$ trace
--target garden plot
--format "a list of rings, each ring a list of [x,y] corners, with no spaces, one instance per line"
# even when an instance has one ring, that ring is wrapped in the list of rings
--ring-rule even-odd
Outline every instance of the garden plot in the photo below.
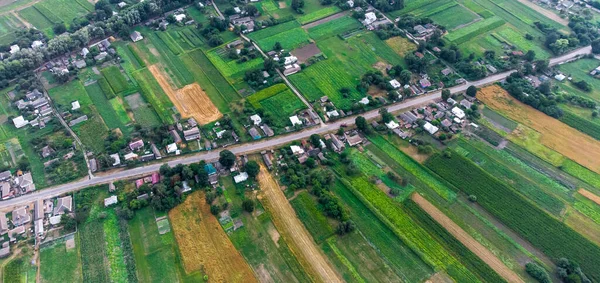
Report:
[[[290,53],[297,57],[299,63],[302,64],[306,63],[306,61],[310,58],[318,55],[321,54],[321,51],[316,44],[312,43],[299,48],[295,49],[292,51]]]
[[[453,30],[460,27],[468,24],[479,18],[479,16],[471,11],[460,5],[455,5],[449,8],[438,12],[429,16],[433,21],[443,26],[449,30]]]
[[[135,93],[125,97],[125,100],[132,110],[134,118],[136,122],[144,127],[150,127],[160,125],[160,121],[156,113],[152,107],[147,103],[139,93]]]
[[[492,109],[499,112],[520,123],[537,131],[537,140],[532,140],[550,148],[595,172],[600,174],[600,142],[566,125],[559,121],[520,102],[513,98],[504,90],[498,86],[491,86],[485,88],[480,91],[479,99]]]
[[[187,85],[180,89],[174,89],[156,65],[151,65],[149,69],[165,93],[173,103],[183,118],[188,118],[193,117],[199,124],[207,124],[216,120],[222,117],[221,113],[212,102],[198,83]]]
[[[209,207],[205,200],[204,195],[200,192],[195,192],[187,197],[185,202],[176,207],[169,212],[169,217],[172,223],[175,236],[177,240],[186,272],[191,272],[204,269],[203,270],[212,280],[220,282],[256,282],[253,272],[243,258],[235,248],[221,227],[215,216],[211,215]]]

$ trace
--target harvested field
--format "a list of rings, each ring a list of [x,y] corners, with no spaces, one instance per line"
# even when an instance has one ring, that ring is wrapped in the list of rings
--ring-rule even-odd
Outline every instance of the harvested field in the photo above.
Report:
[[[296,49],[290,52],[298,58],[298,62],[302,64],[305,63],[308,59],[321,53],[322,53],[320,49],[318,48],[316,44],[312,43]]]
[[[186,273],[203,269],[212,282],[257,282],[253,273],[249,266],[233,245],[215,217],[211,215],[209,205],[207,205],[203,193],[195,192],[187,197],[186,201],[173,209],[169,213],[169,218],[172,223],[174,234],[178,244]]]
[[[265,208],[269,211],[273,218],[274,223],[292,252],[301,264],[315,281],[324,282],[342,282],[342,279],[332,267],[315,243],[303,225],[296,216],[295,212],[275,180],[262,164],[258,178],[261,190],[261,194],[260,198]]]
[[[416,193],[410,198],[416,203],[428,214],[445,229],[472,252],[488,265],[503,278],[510,282],[524,282],[518,275],[511,270],[497,257],[489,250],[486,247],[479,243],[441,211],[423,197]]]
[[[502,88],[494,85],[481,89],[478,95],[479,99],[492,109],[500,112],[519,123],[531,128],[540,134],[537,142],[559,153],[597,173],[600,173],[600,142],[557,120],[518,101],[512,97]]]
[[[175,89],[167,80],[157,65],[151,65],[149,69],[163,90],[173,103],[183,118],[188,118],[193,117],[199,124],[206,124],[214,121],[222,117],[222,113],[215,106],[198,83],[189,84],[180,89]]]
[[[579,189],[578,192],[585,197],[599,205],[600,205],[600,196],[598,196],[584,189]]]

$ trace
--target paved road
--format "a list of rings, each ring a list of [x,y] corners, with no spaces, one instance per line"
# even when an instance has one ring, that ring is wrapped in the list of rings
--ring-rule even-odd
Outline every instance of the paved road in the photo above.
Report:
[[[57,196],[68,192],[75,191],[91,186],[109,183],[114,181],[146,175],[159,170],[161,163],[157,163],[145,166],[108,173],[91,179],[83,180],[44,189],[30,194],[0,202],[0,209],[5,209],[29,203],[39,199],[44,199]],[[292,133],[250,143],[236,145],[226,148],[236,154],[246,154],[259,152],[268,149],[276,148],[294,141],[307,138],[314,134],[322,134],[335,131],[343,124],[353,125],[356,117],[348,117],[334,122]],[[441,97],[441,91],[435,91],[388,106],[388,111],[393,112],[429,103]],[[179,164],[189,164],[198,162],[202,160],[211,161],[218,159],[219,151],[214,150],[191,155],[171,158],[167,163],[171,166]],[[464,92],[471,84],[480,87],[494,83],[504,79],[514,71],[508,71],[490,76],[478,81],[471,82],[450,88],[451,93]],[[587,46],[576,50],[572,52],[550,60],[550,65],[554,65],[569,61],[591,52],[591,47]],[[373,119],[379,116],[379,108],[360,114],[367,119]]]

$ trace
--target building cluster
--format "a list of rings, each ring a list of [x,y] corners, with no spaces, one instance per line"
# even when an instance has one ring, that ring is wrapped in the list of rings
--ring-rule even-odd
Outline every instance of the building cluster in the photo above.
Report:
[[[401,113],[396,117],[397,121],[393,120],[385,124],[385,127],[404,140],[414,135],[415,129],[420,128],[432,135],[436,137],[443,133],[458,133],[464,127],[468,125],[478,127],[474,124],[469,122],[466,111],[472,107],[475,99],[468,96],[458,102],[451,98],[446,101],[442,101]],[[374,128],[381,126],[376,122],[373,123]]]
[[[65,196],[51,199],[42,200],[38,200],[33,203],[33,208],[31,205],[19,207],[8,213],[0,212],[0,236],[7,235],[8,241],[2,243],[0,250],[0,257],[5,257],[10,255],[10,245],[22,239],[33,237],[38,241],[42,241],[51,232],[61,229],[62,224],[61,219],[63,215],[72,213],[74,209],[72,196]]]
[[[20,115],[12,119],[13,125],[18,129],[27,126],[44,128],[48,122],[52,119],[52,115],[53,111],[48,99],[44,94],[37,89],[28,92],[23,96],[19,96],[17,92],[13,91],[8,93],[8,97],[18,111]]]
[[[189,19],[186,12],[183,8],[179,8],[179,9],[165,13],[163,17],[154,18],[144,23],[144,26],[149,27],[154,27],[155,30],[160,30],[165,31],[170,23],[167,18],[172,16],[175,23],[179,25],[191,25],[195,23],[194,19]],[[133,31],[130,35],[130,39],[134,42],[144,39],[141,33]],[[204,4],[199,3],[203,6]]]
[[[393,24],[388,18],[381,14],[377,13],[373,6],[369,6],[363,11],[365,12],[364,16],[365,18],[360,22],[364,25],[366,29],[371,31],[376,30],[383,26],[390,25],[388,24]],[[351,8],[353,8],[355,3],[351,0],[349,0],[345,3]],[[363,10],[360,6],[353,9],[356,11],[361,11]]]
[[[31,172],[23,172],[18,170],[14,176],[10,171],[5,171],[0,173],[0,182],[1,196],[2,200],[4,200],[26,194],[36,190],[36,187],[33,181]]]
[[[536,0],[537,4],[548,7],[557,11],[570,15],[581,15],[584,9],[595,9],[591,4],[592,0],[561,0],[557,1],[543,0]]]

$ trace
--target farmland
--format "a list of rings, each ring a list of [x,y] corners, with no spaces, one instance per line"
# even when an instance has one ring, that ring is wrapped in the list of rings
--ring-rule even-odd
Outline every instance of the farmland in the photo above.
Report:
[[[452,30],[458,27],[469,23],[477,19],[477,15],[465,8],[459,5],[456,5],[449,8],[431,15],[429,16],[434,22],[438,23],[443,26],[450,30]]]
[[[594,139],[566,125],[555,119],[519,102],[503,90],[496,86],[483,88],[479,97],[487,106],[536,131],[532,133],[525,129],[519,133],[527,135],[525,139],[529,142],[536,143],[536,142],[549,148],[582,165],[595,172],[600,172],[600,165],[596,163],[600,156],[595,156],[595,152],[600,152],[600,143]],[[512,136],[517,137],[517,133],[513,132]]]
[[[76,247],[72,248],[67,248],[64,241],[58,241],[42,248],[40,254],[40,270],[42,282],[56,282],[68,278],[74,281],[82,281],[81,274],[81,260],[78,252],[79,244],[76,240]]]
[[[355,19],[348,16],[347,16],[327,22],[308,29],[308,33],[311,38],[317,41],[325,39],[340,34],[360,28],[361,24]]]
[[[102,70],[101,72],[115,94],[118,94],[128,89],[128,84],[125,78],[117,66],[111,66]]]
[[[428,160],[425,164],[432,170],[465,193],[476,195],[478,199],[478,203],[508,226],[552,258],[567,257],[582,263],[581,267],[588,276],[596,279],[599,275],[595,267],[600,256],[600,248],[556,219],[550,216],[524,199],[510,187],[478,168],[472,163],[455,152],[452,152],[449,157],[438,154]],[[527,214],[529,217],[520,217]]]
[[[223,280],[228,281],[240,281],[242,280],[250,282],[254,281],[254,277],[249,267],[239,253],[235,249],[220,226],[216,218],[210,214],[208,205],[205,201],[203,196],[200,192],[196,192],[188,197],[184,203],[173,210],[169,214],[177,242],[179,246],[184,266],[187,273],[200,270],[202,268],[209,277],[219,281]]]
[[[285,84],[278,84],[262,90],[248,97],[249,103],[257,109],[262,109],[274,118],[277,117],[288,117],[293,115],[297,111],[305,108],[303,103]]]
[[[307,229],[311,234],[316,243],[319,244],[333,234],[333,230],[331,226],[327,221],[326,217],[320,212],[315,204],[315,201],[311,198],[307,192],[302,192],[297,195],[295,199],[290,202],[292,206],[298,215],[298,218],[303,222]]]

